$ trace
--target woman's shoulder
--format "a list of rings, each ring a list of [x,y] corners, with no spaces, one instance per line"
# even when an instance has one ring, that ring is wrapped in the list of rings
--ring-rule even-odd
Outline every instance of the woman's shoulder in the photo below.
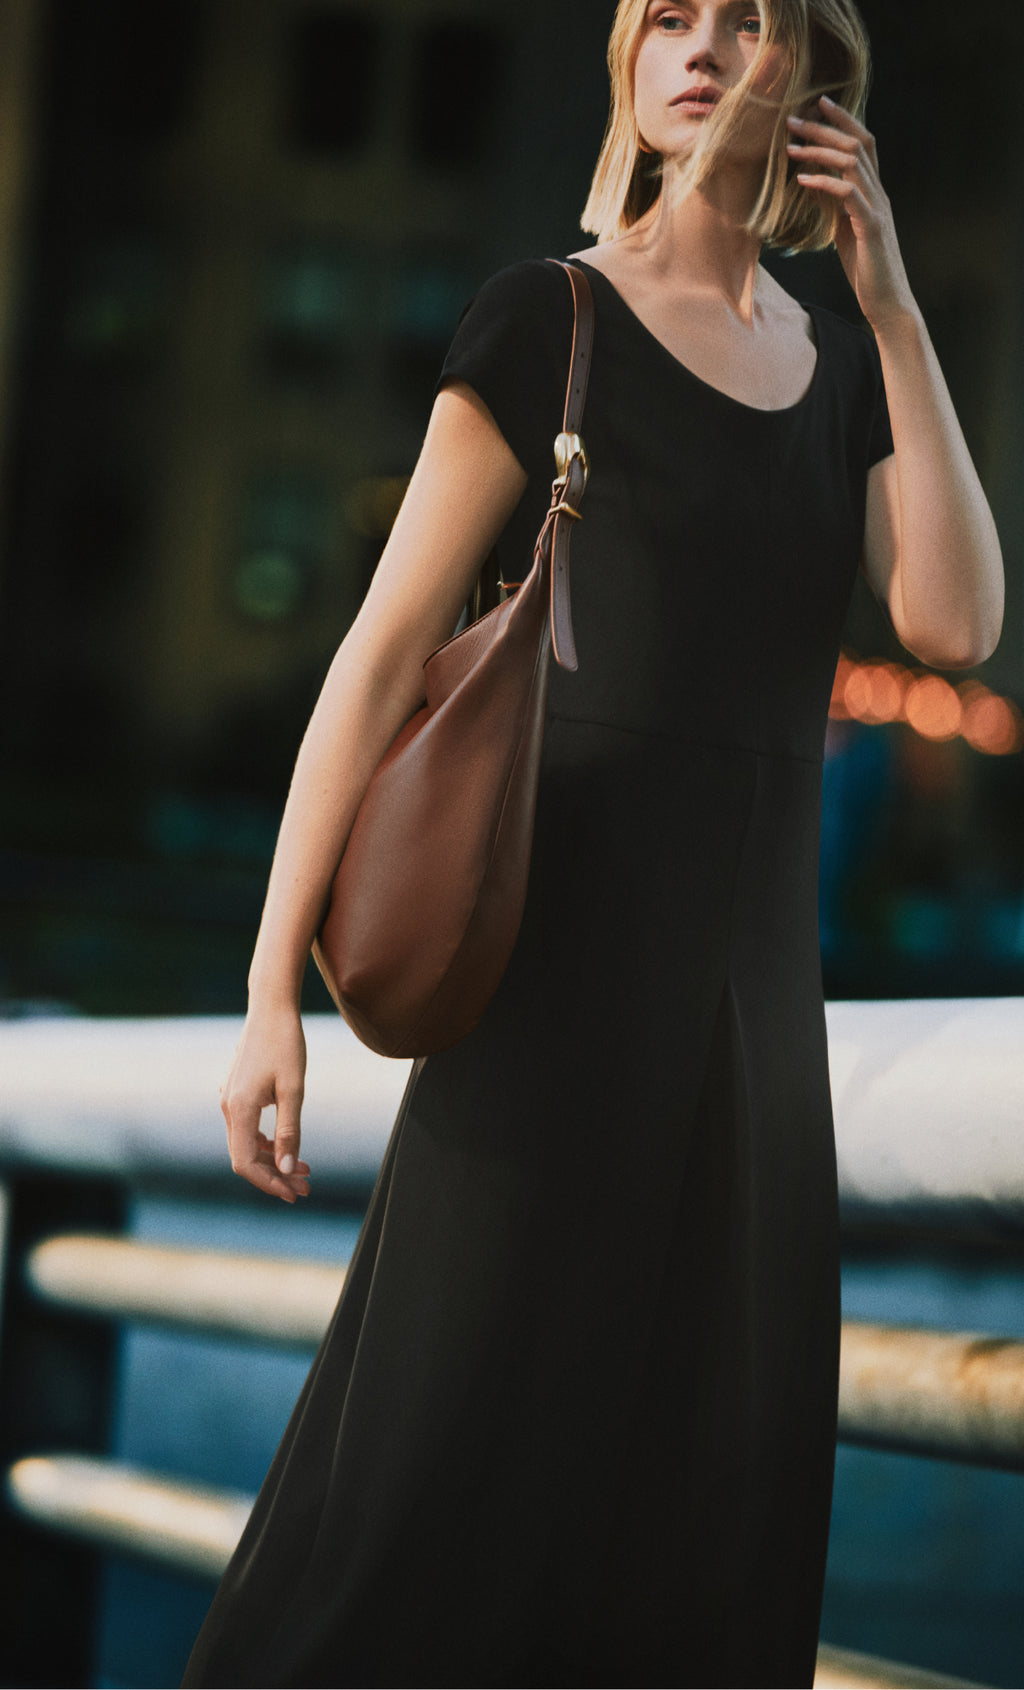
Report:
[[[485,280],[463,310],[435,389],[435,396],[452,379],[467,382],[487,406],[505,438],[532,480],[550,480],[550,443],[557,431],[564,407],[565,386],[572,343],[574,312],[572,290],[560,264],[541,259],[524,259],[500,269]]]
[[[477,317],[515,318],[520,321],[536,319],[540,322],[549,321],[552,311],[572,313],[572,296],[568,281],[560,262],[544,258],[525,258],[506,265],[485,279],[464,308],[460,321],[472,313]]]
[[[827,336],[828,351],[832,360],[845,362],[849,368],[874,371],[879,363],[876,344],[870,328],[864,320],[856,321],[836,310],[812,300],[801,300],[802,308],[808,312],[818,331],[819,337]]]
[[[874,335],[866,321],[857,322],[825,306],[811,302],[806,307],[814,320],[818,341],[818,354],[827,378],[817,385],[818,394],[831,394],[832,400],[854,422],[853,433],[863,430],[866,437],[869,467],[893,452],[893,442],[882,365]]]
[[[833,332],[842,337],[851,345],[860,345],[873,339],[870,329],[864,319],[856,320],[840,311],[811,299],[804,299],[800,301],[803,308],[828,324]]]
[[[559,263],[541,259],[524,259],[499,269],[483,282],[461,313],[445,366],[445,375],[468,373],[454,367],[461,363],[480,369],[502,369],[503,379],[515,384],[538,381],[544,373],[560,371],[566,362],[572,341],[574,314],[573,296],[569,281]]]

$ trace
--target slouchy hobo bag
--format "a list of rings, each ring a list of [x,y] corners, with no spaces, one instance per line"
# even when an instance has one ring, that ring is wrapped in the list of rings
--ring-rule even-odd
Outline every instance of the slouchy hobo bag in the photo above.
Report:
[[[340,1012],[363,1043],[379,1054],[398,1057],[428,1055],[453,1045],[476,1025],[502,978],[518,933],[526,897],[551,651],[564,669],[577,669],[569,594],[570,534],[578,519],[589,471],[581,429],[593,340],[593,301],[587,277],[574,266],[563,265],[573,289],[575,322],[563,427],[555,442],[557,477],[528,575],[510,597],[434,651],[424,664],[425,702],[397,736],[372,775],[334,878],[327,912],[313,947],[314,959]]]

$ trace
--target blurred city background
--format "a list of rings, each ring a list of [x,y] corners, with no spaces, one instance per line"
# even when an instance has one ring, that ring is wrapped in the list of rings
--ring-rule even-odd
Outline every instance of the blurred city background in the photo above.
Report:
[[[230,1016],[244,1010],[247,965],[292,760],[325,670],[366,589],[418,451],[438,370],[461,309],[487,274],[519,257],[571,252],[608,108],[604,57],[612,0],[587,0],[563,13],[538,0],[501,8],[450,0],[0,0],[0,1018]],[[949,0],[865,3],[877,59],[870,114],[910,273],[1001,531],[1009,601],[1000,650],[970,675],[930,676],[900,647],[865,589],[850,612],[827,746],[820,911],[826,995],[836,999],[1024,997],[1024,344],[1022,306],[1024,132],[1008,0],[985,0],[967,16]],[[1022,1480],[1011,1474],[842,1450],[826,1620],[834,1640],[1013,1685],[1024,1675]],[[104,1384],[82,1412],[80,1445],[249,1490],[260,1482],[309,1357],[281,1356],[125,1328],[99,1336]],[[51,1612],[25,1619],[2,1683],[174,1683],[210,1588],[114,1558],[88,1563],[10,1528],[14,1553],[62,1578],[80,1612],[61,1678],[28,1676]],[[115,1226],[142,1237],[346,1257],[359,1217],[358,1190],[298,1219],[187,1180],[171,1191],[40,1180],[24,1239],[57,1224]],[[848,1235],[844,1290],[854,1313],[1024,1334],[1021,1258],[936,1244],[908,1261],[902,1243]],[[857,308],[834,255],[770,261],[790,290],[857,319]],[[30,1442],[9,1361],[4,1373],[6,1459]],[[226,1401],[258,1403],[241,1436],[226,1437]],[[306,1007],[330,1007],[311,970]],[[42,1589],[34,1572],[23,1585],[27,1613]]]

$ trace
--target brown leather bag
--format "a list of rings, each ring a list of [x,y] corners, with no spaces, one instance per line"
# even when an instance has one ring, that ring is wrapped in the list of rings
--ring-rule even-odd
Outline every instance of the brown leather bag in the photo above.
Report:
[[[451,1046],[476,1025],[505,971],[520,925],[526,894],[545,712],[550,650],[563,669],[577,669],[569,599],[569,547],[589,472],[580,434],[593,340],[593,302],[587,277],[574,266],[563,265],[572,284],[576,316],[563,428],[555,443],[557,478],[528,576],[509,598],[434,651],[424,665],[426,702],[401,731],[373,773],[334,879],[328,911],[313,947],[314,959],[340,1011],[362,1042],[381,1055],[423,1056]]]

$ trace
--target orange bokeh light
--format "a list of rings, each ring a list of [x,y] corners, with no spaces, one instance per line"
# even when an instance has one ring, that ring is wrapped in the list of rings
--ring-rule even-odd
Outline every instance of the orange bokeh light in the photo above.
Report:
[[[952,684],[937,675],[929,674],[915,677],[908,686],[905,707],[905,717],[910,726],[924,738],[937,741],[953,739],[961,731],[964,717],[964,707]]]
[[[988,755],[1006,755],[1024,750],[1024,718],[1019,709],[1008,700],[991,693],[977,693],[965,700],[963,732],[965,738],[974,749]]]
[[[845,690],[848,680],[857,668],[856,662],[844,653],[839,656],[828,715],[834,720],[848,720],[849,713],[844,700]]]
[[[898,720],[902,713],[907,687],[906,673],[897,664],[872,662],[851,667],[844,686],[843,701],[848,715],[854,719],[873,726]]]
[[[996,694],[978,679],[965,680],[955,687],[936,673],[913,673],[900,664],[879,659],[860,661],[853,653],[842,652],[838,662],[829,710],[830,719],[843,721],[852,719],[870,726],[904,720],[919,736],[936,743],[963,736],[973,749],[988,755],[1000,756],[1024,752],[1024,714],[1014,702]]]

